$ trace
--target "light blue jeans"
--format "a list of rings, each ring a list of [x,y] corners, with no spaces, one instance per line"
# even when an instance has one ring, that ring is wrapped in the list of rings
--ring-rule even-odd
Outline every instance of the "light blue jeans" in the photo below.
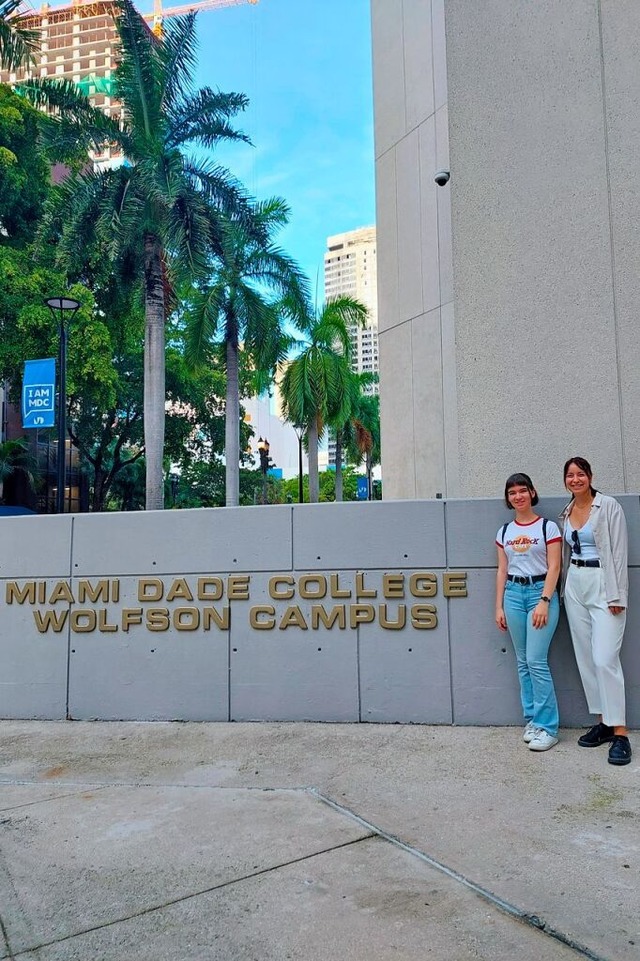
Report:
[[[559,619],[559,604],[557,593],[553,593],[549,607],[547,624],[541,628],[533,628],[532,613],[539,601],[543,590],[544,582],[522,585],[507,580],[504,596],[503,607],[508,628],[516,655],[522,705],[525,721],[531,721],[535,726],[543,729],[553,736],[557,736],[559,723],[558,706],[553,682],[548,664],[548,652]]]

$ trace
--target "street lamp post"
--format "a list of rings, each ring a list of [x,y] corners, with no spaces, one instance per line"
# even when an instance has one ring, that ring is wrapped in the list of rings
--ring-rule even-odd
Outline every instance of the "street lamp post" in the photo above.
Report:
[[[80,306],[79,302],[71,298],[55,297],[45,301],[58,325],[59,339],[58,402],[58,431],[57,490],[56,507],[57,513],[63,513],[66,482],[66,459],[65,455],[66,435],[66,356],[67,336],[65,326],[65,315],[70,314],[69,320],[72,320]]]
[[[293,427],[295,433],[298,440],[298,499],[299,503],[304,503],[303,475],[303,439],[305,431],[303,425],[294,424]]]
[[[262,503],[267,504],[267,474],[269,467],[269,454],[270,446],[266,436],[265,438],[259,437],[257,445],[260,458],[260,467],[262,472],[263,482],[263,490]]]

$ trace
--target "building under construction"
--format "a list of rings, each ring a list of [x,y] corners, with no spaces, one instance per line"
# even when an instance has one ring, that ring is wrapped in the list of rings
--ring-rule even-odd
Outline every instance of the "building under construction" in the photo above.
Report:
[[[44,4],[38,12],[28,13],[20,17],[21,25],[41,34],[40,52],[36,55],[34,66],[27,71],[22,70],[17,72],[0,71],[0,82],[15,83],[28,76],[59,78],[76,82],[90,98],[92,102],[114,118],[119,118],[120,104],[111,97],[111,78],[116,66],[117,34],[113,18],[114,4],[109,0],[93,0],[56,8]],[[105,166],[121,163],[121,154],[108,146],[104,152],[93,157],[94,163]]]
[[[119,119],[121,107],[118,101],[112,97],[112,77],[116,69],[118,37],[114,21],[115,4],[110,0],[79,0],[68,5],[54,8],[45,3],[37,11],[33,10],[20,15],[21,25],[40,34],[42,42],[31,69],[14,72],[0,70],[0,82],[13,84],[27,77],[60,78],[73,81],[87,94],[93,104],[115,119]],[[155,0],[153,13],[141,14],[143,21],[153,20],[153,32],[161,34],[163,18],[195,11],[239,5],[245,2],[255,4],[258,0],[197,0],[166,9],[162,8],[162,0]],[[115,148],[107,147],[100,155],[92,155],[93,162],[100,167],[114,166],[122,162],[122,156]]]

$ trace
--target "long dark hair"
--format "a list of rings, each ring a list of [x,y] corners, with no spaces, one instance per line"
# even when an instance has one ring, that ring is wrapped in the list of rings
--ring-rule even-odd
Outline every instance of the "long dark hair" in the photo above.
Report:
[[[565,464],[563,470],[563,480],[566,488],[566,475],[571,464],[575,464],[578,468],[586,474],[590,483],[590,492],[594,497],[597,491],[591,484],[593,473],[590,463],[584,458],[580,456],[575,456],[568,459]],[[572,499],[576,495],[572,494]]]
[[[505,501],[508,508],[513,509],[513,505],[509,502],[508,493],[509,489],[518,486],[526,486],[531,495],[531,505],[534,506],[538,503],[538,496],[532,481],[528,474],[520,472],[509,475],[505,485]]]

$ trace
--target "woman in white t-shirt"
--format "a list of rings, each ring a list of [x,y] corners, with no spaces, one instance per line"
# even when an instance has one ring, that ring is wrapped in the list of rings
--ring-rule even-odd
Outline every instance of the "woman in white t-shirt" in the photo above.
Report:
[[[515,473],[506,480],[505,501],[508,508],[515,511],[515,519],[501,528],[496,537],[498,564],[496,583],[496,622],[501,631],[509,631],[516,655],[523,712],[526,725],[522,737],[532,751],[545,751],[557,744],[559,717],[555,691],[548,663],[548,651],[558,622],[559,602],[555,589],[560,574],[562,538],[558,527],[554,522],[538,516],[533,509],[538,502],[538,496],[530,477],[523,473]]]

